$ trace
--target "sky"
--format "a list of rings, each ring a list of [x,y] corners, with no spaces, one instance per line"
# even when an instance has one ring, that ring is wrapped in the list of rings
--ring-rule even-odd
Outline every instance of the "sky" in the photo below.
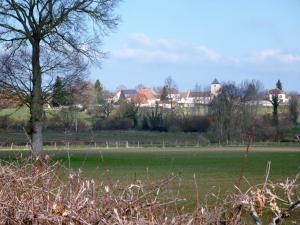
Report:
[[[101,68],[93,66],[91,70],[91,80],[99,79],[106,89],[115,90],[117,86],[122,85],[132,89],[139,84],[149,87],[162,86],[166,77],[171,76],[182,91],[193,89],[197,83],[203,87],[210,85],[211,81],[216,77],[221,83],[230,81],[238,83],[243,80],[261,80],[266,88],[273,88],[278,78],[282,81],[284,90],[300,92],[300,0],[172,0],[123,0],[116,11],[121,18],[118,28],[103,38],[103,50],[107,53],[107,57],[102,60]]]

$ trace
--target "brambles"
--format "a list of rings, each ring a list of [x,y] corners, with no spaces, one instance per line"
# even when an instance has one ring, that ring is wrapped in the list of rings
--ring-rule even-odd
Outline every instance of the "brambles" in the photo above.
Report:
[[[123,188],[117,183],[110,185],[97,181],[86,179],[80,173],[62,167],[59,163],[49,164],[39,161],[21,161],[12,163],[2,163],[0,170],[0,183],[1,187],[0,198],[0,224],[129,224],[204,224],[224,224],[229,225],[250,224],[246,214],[251,215],[255,224],[262,224],[260,217],[273,213],[275,215],[270,224],[274,225],[293,215],[293,211],[300,207],[299,199],[295,194],[299,184],[298,176],[294,179],[288,179],[284,182],[274,183],[268,180],[268,173],[265,184],[250,187],[245,193],[241,191],[229,195],[222,200],[214,194],[207,195],[209,199],[198,204],[193,212],[185,210],[179,194],[169,195],[169,185],[180,182],[178,175],[172,175],[154,185],[148,186],[138,180]],[[281,205],[282,200],[287,206]],[[284,195],[279,197],[279,193]]]

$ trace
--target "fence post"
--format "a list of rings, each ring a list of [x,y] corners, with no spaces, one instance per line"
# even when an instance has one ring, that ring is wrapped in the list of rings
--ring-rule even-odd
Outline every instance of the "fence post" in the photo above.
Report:
[[[138,148],[140,148],[140,142],[138,140]]]
[[[165,147],[165,141],[163,139],[163,150]]]
[[[116,140],[116,147],[118,150],[118,142]]]
[[[109,148],[108,141],[106,141],[106,149],[108,149]]]
[[[129,148],[129,144],[127,140],[126,143],[126,148]]]
[[[13,143],[11,143],[11,150],[13,150]]]
[[[98,143],[94,142],[94,147],[97,148],[97,144]]]

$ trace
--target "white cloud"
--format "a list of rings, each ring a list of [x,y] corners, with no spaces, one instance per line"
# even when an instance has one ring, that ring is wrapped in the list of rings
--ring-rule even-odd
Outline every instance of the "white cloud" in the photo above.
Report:
[[[151,45],[151,41],[149,37],[142,33],[134,33],[130,35],[129,42],[133,44],[134,45],[150,46]]]
[[[274,49],[269,49],[263,50],[250,54],[238,57],[233,57],[225,56],[217,51],[212,49],[207,46],[169,39],[153,39],[142,33],[132,33],[129,37],[124,46],[118,49],[112,50],[112,56],[117,59],[125,60],[129,60],[137,62],[150,63],[173,64],[208,64],[215,65],[238,66],[269,65],[280,65],[287,68],[292,65],[300,66],[300,54],[285,52]]]
[[[184,63],[182,64],[190,63],[209,62],[214,63],[224,61],[225,58],[219,53],[205,46],[201,45],[196,45],[175,40],[167,39],[159,39],[155,40],[150,38],[144,34],[140,33],[135,33],[130,35],[129,39],[125,45],[121,48],[117,50],[112,51],[113,56],[119,59],[124,59],[131,60],[139,62],[158,63]]]
[[[205,46],[201,46],[197,47],[197,49],[201,55],[202,55],[206,56],[204,57],[210,60],[215,62],[219,62],[224,60],[224,57],[220,54],[217,52],[210,49]]]
[[[263,50],[259,52],[256,52],[250,59],[254,62],[262,63],[269,62],[273,63],[272,62],[284,64],[291,64],[300,63],[300,55],[293,53],[287,53],[279,50],[273,49],[266,49],[268,50]]]
[[[145,62],[150,63],[154,62],[161,63],[179,63],[187,60],[185,56],[173,52],[169,52],[157,49],[149,50],[147,50],[139,48],[134,48],[124,47],[117,51],[112,54],[117,58],[122,59],[127,59],[136,61],[141,62]]]

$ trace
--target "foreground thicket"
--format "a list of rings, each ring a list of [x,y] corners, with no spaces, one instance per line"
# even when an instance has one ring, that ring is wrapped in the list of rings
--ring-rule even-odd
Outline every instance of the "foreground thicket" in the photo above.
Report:
[[[296,194],[300,187],[299,175],[292,179],[288,178],[283,182],[275,183],[268,180],[269,168],[267,172],[266,179],[264,184],[249,187],[247,191],[243,192],[236,186],[234,191],[222,200],[214,194],[208,194],[206,200],[197,204],[193,212],[184,209],[182,200],[178,194],[171,196],[167,194],[170,190],[169,184],[180,181],[179,177],[175,175],[170,176],[154,185],[146,186],[140,180],[122,188],[119,184],[107,185],[99,181],[90,180],[83,177],[80,172],[75,172],[65,168],[59,163],[46,164],[39,161],[27,162],[2,163],[0,167],[0,224],[125,224],[215,224],[234,225],[254,223],[258,225],[263,224],[263,217],[271,218],[269,225],[281,224],[286,218],[296,216],[296,209],[300,207],[300,196]],[[295,217],[296,222],[300,219]]]

